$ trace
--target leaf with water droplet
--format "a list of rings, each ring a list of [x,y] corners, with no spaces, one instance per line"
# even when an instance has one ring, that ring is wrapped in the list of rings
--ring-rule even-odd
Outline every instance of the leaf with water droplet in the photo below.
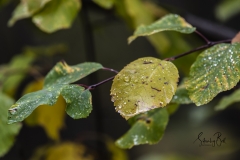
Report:
[[[69,85],[65,87],[64,87],[61,93],[65,100],[66,100],[67,106],[66,111],[69,116],[70,116],[74,119],[85,118],[89,115],[92,110],[92,103],[91,94],[89,90],[85,90],[84,88],[77,85]]]
[[[64,62],[58,62],[47,75],[45,79],[44,86],[45,88],[55,84],[67,84],[72,83],[79,80],[96,71],[104,67],[101,64],[92,62],[88,62],[82,63],[72,66],[70,66]]]
[[[60,94],[63,87],[65,87],[66,86],[61,84],[59,85],[52,85],[51,87],[45,88],[45,89],[30,93],[27,94],[22,97],[13,105],[11,107],[8,111],[8,122],[9,124],[17,122],[22,121],[32,113],[38,106],[43,105],[54,105],[56,102]]]
[[[215,105],[215,110],[222,110],[226,109],[226,108],[234,103],[240,102],[240,89],[239,89],[235,91],[230,95],[223,97],[217,105],[216,107]]]
[[[188,92],[186,88],[185,83],[186,79],[184,79],[178,87],[175,94],[172,99],[171,102],[171,103],[184,104],[188,104],[193,103],[191,99],[189,97]]]
[[[170,62],[151,57],[147,57],[138,59],[132,62],[125,67],[115,76],[111,89],[111,96],[117,111],[126,119],[134,116],[140,113],[146,112],[152,109],[166,106],[171,100],[176,91],[178,79],[179,78],[178,71],[174,64]]]
[[[136,116],[130,119],[132,125],[130,129],[121,137],[116,141],[116,145],[120,147],[121,148],[130,148],[134,146],[134,145],[147,144],[154,144],[159,142],[163,136],[166,127],[169,119],[168,113],[165,108],[158,108]]]
[[[188,23],[181,17],[179,15],[173,14],[168,14],[157,21],[147,26],[143,25],[139,26],[135,31],[133,35],[128,38],[128,42],[130,43],[138,37],[141,36],[147,36],[163,31],[176,31],[182,33],[189,34],[195,31],[195,28],[193,27]]]
[[[228,90],[232,89],[239,81],[240,75],[240,43],[234,43],[232,44],[219,44],[212,47],[204,51],[199,55],[197,59],[191,67],[190,71],[190,75],[185,84],[189,94],[191,100],[198,106],[209,103],[218,93]]]
[[[21,128],[21,124],[19,123],[8,125],[7,122],[8,121],[7,116],[7,111],[9,108],[14,102],[14,100],[1,92],[0,93],[0,130],[0,157],[1,157],[5,154],[6,154],[13,144],[15,140],[15,137],[19,132]]]

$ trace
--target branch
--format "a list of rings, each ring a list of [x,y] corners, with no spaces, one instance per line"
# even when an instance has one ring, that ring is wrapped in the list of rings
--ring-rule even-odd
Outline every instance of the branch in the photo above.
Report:
[[[99,83],[88,86],[84,84],[78,84],[78,85],[83,87],[88,90],[92,90],[101,85],[114,79],[115,76],[111,77],[100,82]],[[119,72],[113,69],[105,67],[103,67],[103,70],[105,70],[113,72],[117,74],[119,73]]]
[[[208,48],[217,44],[224,43],[230,43],[232,39],[223,40],[214,42],[210,41],[209,42],[206,38],[207,44],[194,49],[184,53],[171,57],[164,59],[164,60],[168,61],[172,61],[187,55],[195,52],[200,50]]]

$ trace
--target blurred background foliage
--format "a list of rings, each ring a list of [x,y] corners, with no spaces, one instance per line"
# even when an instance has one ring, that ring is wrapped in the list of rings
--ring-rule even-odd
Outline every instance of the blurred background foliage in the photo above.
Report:
[[[108,67],[119,70],[132,61],[140,57],[149,56],[158,57],[163,59],[192,49],[204,43],[195,34],[187,35],[171,32],[159,33],[147,38],[140,38],[128,46],[127,39],[139,24],[149,24],[169,13],[177,13],[183,17],[211,40],[219,40],[232,38],[240,28],[240,0],[210,0],[206,2],[198,0],[194,1],[180,0],[91,0],[20,0],[0,0],[0,51],[1,55],[0,62],[0,121],[0,157],[5,160],[16,159],[68,159],[90,160],[94,159],[115,160],[135,159],[140,160],[150,160],[209,159],[238,159],[240,147],[239,142],[239,102],[222,111],[217,112],[213,109],[221,99],[233,91],[224,92],[208,104],[197,108],[193,105],[182,105],[176,110],[177,106],[172,108],[175,112],[171,117],[162,141],[156,145],[145,145],[134,147],[133,149],[124,151],[116,147],[112,139],[116,139],[127,131],[129,127],[123,118],[116,113],[110,99],[109,92],[111,83],[101,86],[93,91],[93,111],[87,119],[74,120],[64,114],[64,100],[60,97],[56,105],[52,106],[41,106],[37,109],[21,124],[6,125],[7,109],[19,98],[24,94],[41,89],[45,74],[59,61],[64,59],[69,65],[89,61],[96,61]],[[193,143],[199,133],[203,132],[206,138],[211,137],[217,131],[221,132],[223,137],[227,138],[227,143],[219,147],[201,147]],[[174,61],[180,72],[181,77],[188,75],[189,69],[196,57],[197,52]],[[93,84],[109,77],[110,73],[100,71],[84,79],[79,83],[88,84]]]

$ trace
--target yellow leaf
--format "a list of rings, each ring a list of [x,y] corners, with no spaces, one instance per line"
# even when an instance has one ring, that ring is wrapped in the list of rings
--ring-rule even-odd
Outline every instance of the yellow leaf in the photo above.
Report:
[[[60,145],[57,145],[53,147],[51,147],[48,151],[46,158],[46,160],[91,160],[94,159],[90,156],[86,156],[86,158],[84,155],[86,151],[85,147],[81,145],[68,142],[66,142]]]
[[[138,114],[146,112],[153,109],[166,106],[169,103],[176,91],[179,76],[178,71],[174,64],[170,62],[151,57],[146,57],[135,60],[122,69],[114,78],[111,90],[112,102],[113,100],[116,111],[120,113],[126,120]]]
[[[48,160],[93,160],[93,156],[87,153],[87,151],[86,147],[80,144],[78,144],[70,142],[63,142],[65,143],[61,143],[53,145],[49,145],[43,146],[37,149],[31,158],[31,160],[43,160],[41,159]]]
[[[59,132],[62,127],[63,129],[64,124],[65,114],[65,105],[66,107],[65,101],[61,95],[58,99],[58,100],[55,105],[51,106],[47,105],[44,105],[40,106],[34,110],[34,112],[26,119],[25,120],[26,123],[31,126],[39,125],[43,127],[48,137],[54,140],[59,140]],[[43,79],[37,81],[35,81],[31,83],[25,88],[24,93],[24,94],[36,91],[42,89],[43,85]]]
[[[128,158],[126,152],[122,149],[121,149],[115,145],[115,143],[110,139],[106,139],[106,142],[105,142],[108,149],[111,153],[112,157],[111,156],[112,160],[128,160]]]

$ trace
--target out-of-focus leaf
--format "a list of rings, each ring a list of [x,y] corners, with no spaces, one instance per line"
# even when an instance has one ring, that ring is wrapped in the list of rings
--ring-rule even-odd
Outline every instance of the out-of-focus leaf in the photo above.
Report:
[[[136,27],[143,24],[147,25],[148,24],[152,23],[154,21],[154,17],[152,16],[150,11],[147,10],[144,6],[144,5],[141,0],[124,0],[125,7],[128,14],[132,19],[134,26]]]
[[[168,11],[162,7],[156,4],[151,1],[142,1],[143,4],[148,11],[152,13],[151,14],[155,17],[160,17],[158,18],[162,17],[168,13]]]
[[[91,94],[89,90],[86,90],[82,87],[75,85],[69,85],[65,87],[64,87],[61,93],[65,100],[66,100],[67,106],[66,111],[68,115],[75,119],[84,118],[85,118],[91,113],[92,109],[92,99]]]
[[[50,33],[54,32],[60,29],[70,28],[68,27],[70,27],[78,12],[81,6],[81,1],[77,0],[51,0],[44,8],[33,16],[33,22],[43,31]]]
[[[133,27],[136,28],[141,25],[148,25],[154,22],[155,18],[153,11],[154,10],[150,10],[149,7],[150,5],[155,7],[155,11],[157,7],[157,6],[149,2],[144,2],[140,0],[125,0],[125,5],[126,11],[128,15],[133,23]],[[166,36],[162,34],[155,34],[153,35],[148,37],[148,39],[156,49],[158,52],[163,53],[166,51],[167,50],[165,49],[170,47],[170,43]],[[145,3],[149,3],[149,5],[145,5]]]
[[[228,96],[223,97],[220,101],[215,108],[215,110],[223,110],[225,109],[232,104],[238,102],[240,102],[240,91],[239,89],[237,90],[230,95]]]
[[[31,158],[31,160],[43,160],[41,159],[50,160],[94,160],[93,156],[87,154],[87,150],[86,149],[83,145],[70,142],[63,142],[65,143],[60,143],[55,145],[42,147],[37,150]]]
[[[194,160],[192,159],[197,160],[199,160],[203,159],[198,157],[200,156],[192,156],[186,155],[170,154],[148,154],[150,155],[145,155],[140,157],[138,160]]]
[[[21,124],[19,123],[8,125],[7,122],[8,121],[7,116],[7,112],[10,106],[14,103],[13,99],[12,99],[6,95],[0,92],[0,129],[0,157],[1,157],[5,154],[6,154],[13,144],[15,139],[15,137],[19,132],[21,128]]]
[[[94,2],[100,6],[106,9],[109,9],[113,7],[115,0],[93,0],[93,2]]]
[[[114,78],[111,90],[112,101],[113,101],[117,111],[126,119],[134,116],[140,113],[148,111],[155,108],[162,107],[166,106],[170,101],[175,93],[177,87],[178,77],[179,77],[177,68],[172,63],[168,61],[164,61],[151,57],[147,57],[145,58],[141,58],[132,62],[122,69]]]
[[[184,104],[188,104],[193,103],[189,97],[188,92],[185,85],[185,80],[181,81],[183,82],[178,86],[176,93],[173,97],[171,101],[171,103]]]
[[[55,84],[67,84],[72,83],[83,78],[88,75],[104,67],[102,65],[98,63],[90,62],[81,63],[77,65],[72,66],[68,66],[65,62],[58,62],[47,75],[45,79],[44,86],[45,88]]]
[[[195,28],[193,27],[188,23],[181,17],[178,15],[172,14],[168,14],[157,21],[147,26],[143,25],[140,26],[135,30],[134,35],[128,38],[128,42],[130,43],[135,39],[140,36],[147,36],[163,31],[176,31],[182,33],[188,34],[194,32],[195,30]]]
[[[40,106],[34,110],[32,114],[27,118],[25,120],[26,123],[31,126],[38,125],[42,126],[49,137],[54,140],[59,140],[59,132],[62,127],[63,129],[64,124],[65,114],[65,108],[66,104],[64,99],[60,96],[57,101],[53,106],[44,105]],[[35,81],[31,83],[25,88],[24,93],[24,94],[36,91],[42,89],[43,85],[43,80],[41,79],[42,80]]]
[[[23,52],[26,53],[31,53],[38,56],[53,56],[57,54],[65,53],[67,50],[68,49],[66,45],[62,44],[54,44],[56,45],[44,46],[39,46],[35,47],[29,46],[25,47]]]
[[[11,95],[13,94],[14,90],[16,90],[17,87],[24,77],[30,66],[33,61],[34,61],[35,57],[34,55],[26,54],[21,54],[19,55],[18,55],[13,58],[8,66],[6,73],[7,75],[5,78],[3,85],[3,91]]]
[[[239,81],[240,75],[240,43],[234,43],[232,44],[219,44],[212,47],[204,51],[199,55],[197,59],[191,67],[190,71],[190,75],[186,82],[186,88],[189,93],[190,99],[198,106],[205,104],[209,102],[220,92],[232,89]]]
[[[38,11],[44,7],[49,1],[52,1],[50,0],[21,0],[20,4],[18,5],[14,11],[12,16],[8,23],[8,26],[13,26],[16,21],[22,19],[27,18],[32,16]]]
[[[223,21],[225,21],[235,15],[240,12],[240,0],[225,0],[223,1],[219,4],[218,5],[215,12],[217,18]]]
[[[65,85],[59,84],[61,85],[57,84],[56,85],[52,85],[52,86],[39,91],[34,92],[27,94],[22,97],[13,105],[11,107],[8,111],[8,122],[9,124],[17,122],[22,121],[32,113],[38,106],[43,105],[53,105],[56,103],[59,96],[63,87],[65,87]]]
[[[146,144],[154,144],[159,142],[163,136],[166,126],[168,122],[168,113],[165,108],[158,108],[142,114],[133,117],[133,124],[129,131],[116,141],[116,145],[120,147],[121,148],[131,148],[135,145]]]
[[[109,152],[110,152],[112,156],[111,155],[111,160],[128,160],[128,158],[126,152],[115,145],[115,144],[112,140],[108,139],[106,139],[105,142]]]
[[[167,105],[166,108],[169,115],[171,115],[175,113],[179,107],[179,104],[175,103],[171,103]]]

